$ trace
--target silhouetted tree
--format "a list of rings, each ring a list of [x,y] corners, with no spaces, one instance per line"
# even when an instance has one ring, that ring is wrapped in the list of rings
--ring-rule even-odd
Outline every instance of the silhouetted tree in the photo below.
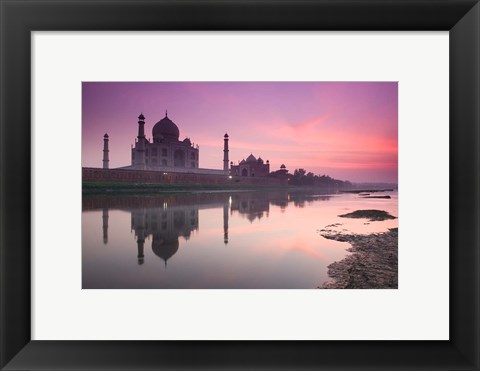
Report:
[[[287,174],[288,179],[290,185],[301,186],[312,186],[321,188],[336,189],[342,189],[351,188],[352,184],[348,181],[343,181],[335,179],[327,175],[316,175],[311,172],[307,172],[305,169],[301,168],[299,169],[295,169],[293,174]],[[275,172],[271,174],[275,177]]]

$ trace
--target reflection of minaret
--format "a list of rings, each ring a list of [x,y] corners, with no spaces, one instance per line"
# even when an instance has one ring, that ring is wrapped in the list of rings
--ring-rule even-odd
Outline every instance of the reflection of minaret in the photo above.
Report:
[[[144,263],[144,253],[145,231],[145,213],[143,212],[142,211],[138,217],[141,220],[137,220],[138,224],[137,228],[136,229],[137,239],[137,243],[138,255],[137,253],[138,264],[141,265]]]
[[[109,167],[109,149],[108,147],[109,137],[107,133],[104,135],[104,139],[103,158],[103,169],[108,169]]]
[[[107,244],[108,242],[108,225],[109,213],[108,208],[103,208],[102,214],[102,218],[103,224],[102,222],[103,236],[103,240],[104,244]]]
[[[144,238],[140,238],[140,235],[137,239],[137,245],[138,253],[137,257],[138,261],[138,264],[141,265],[144,263],[144,244],[145,240]]]
[[[224,160],[223,158],[224,167],[223,169],[226,174],[228,174],[229,170],[229,154],[228,143],[229,137],[227,133],[224,136]]]
[[[226,202],[223,206],[223,219],[224,237],[224,244],[228,244],[228,226],[229,216],[228,212],[229,210],[229,206]]]

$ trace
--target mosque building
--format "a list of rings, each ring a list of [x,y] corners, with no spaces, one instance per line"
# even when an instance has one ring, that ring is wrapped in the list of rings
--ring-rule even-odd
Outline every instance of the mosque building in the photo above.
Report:
[[[131,150],[131,169],[147,170],[179,168],[199,169],[199,146],[194,146],[188,137],[179,141],[180,132],[178,127],[168,116],[168,112],[166,112],[165,117],[156,123],[152,130],[152,141],[146,139],[144,127],[145,123],[145,118],[142,113],[138,118],[138,135]]]
[[[199,160],[200,148],[187,137],[180,141],[180,129],[168,116],[167,110],[165,116],[153,126],[151,140],[145,136],[145,117],[142,112],[138,117],[138,134],[131,149],[131,164],[118,169],[135,170],[145,170],[220,175],[226,175],[244,177],[266,177],[270,175],[270,164],[268,160],[264,162],[262,158],[256,158],[251,154],[236,165],[229,161],[229,137],[226,132],[224,136],[223,159],[223,169],[203,169],[199,167]],[[109,137],[107,132],[104,136],[103,157],[103,169],[109,169]]]
[[[265,177],[269,175],[270,171],[270,165],[268,159],[265,164],[263,160],[260,156],[257,160],[251,153],[246,160],[244,159],[237,165],[233,165],[233,162],[230,163],[230,171],[231,175],[239,176],[260,177]]]

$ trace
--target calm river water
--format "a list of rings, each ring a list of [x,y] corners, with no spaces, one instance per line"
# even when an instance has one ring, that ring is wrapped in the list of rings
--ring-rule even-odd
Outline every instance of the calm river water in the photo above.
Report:
[[[342,224],[328,228],[347,233],[364,233],[383,232],[398,225],[398,219],[370,222],[365,219],[341,218],[337,215],[363,209],[385,210],[398,217],[398,198],[396,192],[376,193],[374,195],[390,195],[392,199],[367,199],[355,194],[320,195],[295,192],[215,192],[179,195],[106,197],[84,196],[82,219],[82,284],[84,289],[214,289],[271,289],[316,288],[329,279],[326,266],[345,257],[349,244],[327,239],[321,236],[320,230],[335,223]]]

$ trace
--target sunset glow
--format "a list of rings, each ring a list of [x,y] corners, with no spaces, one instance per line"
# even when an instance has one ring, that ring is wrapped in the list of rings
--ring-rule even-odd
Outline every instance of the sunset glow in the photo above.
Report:
[[[200,168],[222,169],[223,164],[223,134],[229,133],[230,159],[236,164],[251,153],[271,162],[271,171],[278,170],[283,163],[291,173],[300,167],[319,175],[326,174],[338,179],[356,182],[387,182],[396,183],[398,179],[398,86],[396,82],[160,82],[84,82],[82,88],[82,167],[101,167],[103,138],[104,133],[109,134],[110,168],[131,165],[130,149],[137,135],[139,114],[143,113],[145,117],[145,131],[147,138],[151,138],[153,126],[168,113],[168,117],[180,128],[180,140],[189,137],[194,144],[200,147]]]

